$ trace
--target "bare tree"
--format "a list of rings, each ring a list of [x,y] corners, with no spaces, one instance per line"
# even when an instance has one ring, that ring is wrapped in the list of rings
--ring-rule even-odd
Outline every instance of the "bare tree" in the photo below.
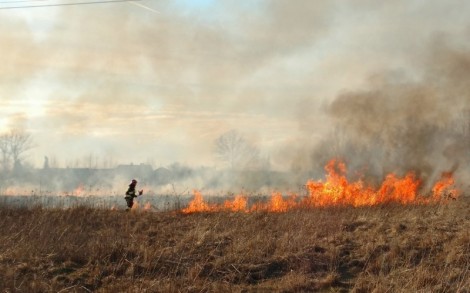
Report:
[[[231,130],[218,137],[215,141],[215,149],[216,155],[221,161],[225,162],[229,165],[231,169],[238,167],[245,166],[253,161],[259,157],[259,152],[257,148],[253,146],[241,135],[235,130]]]
[[[26,153],[33,147],[31,135],[21,130],[12,130],[11,132],[0,135],[0,146],[2,170],[6,171],[12,168],[17,168],[21,166],[24,159]]]
[[[24,155],[33,147],[31,135],[21,130],[13,130],[10,134],[10,151],[13,163],[15,168],[20,167],[24,159]]]
[[[9,143],[9,134],[2,134],[4,135],[0,135],[0,145],[1,159],[0,164],[1,162],[1,169],[6,172],[9,168],[10,164],[10,158]]]

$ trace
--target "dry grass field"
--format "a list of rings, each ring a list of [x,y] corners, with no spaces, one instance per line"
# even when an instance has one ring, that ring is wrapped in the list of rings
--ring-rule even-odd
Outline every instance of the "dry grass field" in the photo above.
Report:
[[[360,208],[340,207],[294,210],[282,213],[255,212],[251,213],[235,212],[193,213],[108,210],[76,207],[71,209],[12,208],[0,207],[0,292],[323,292],[470,292],[470,200],[464,196],[445,205],[416,206],[388,205]]]

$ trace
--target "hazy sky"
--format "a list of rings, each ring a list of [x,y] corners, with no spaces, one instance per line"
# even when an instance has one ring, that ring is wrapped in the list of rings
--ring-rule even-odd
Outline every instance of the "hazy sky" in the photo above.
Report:
[[[89,5],[15,9],[0,9],[0,132],[15,128],[22,128],[31,132],[36,146],[28,159],[37,166],[41,166],[44,156],[55,157],[61,165],[90,154],[111,158],[120,163],[141,163],[152,157],[156,164],[164,166],[176,161],[194,165],[214,165],[215,161],[213,148],[215,138],[234,128],[259,147],[275,166],[282,167],[300,150],[313,144],[329,131],[329,121],[324,108],[343,92],[368,88],[377,74],[398,72],[418,81],[426,73],[423,66],[435,39],[444,38],[468,44],[470,32],[470,1],[463,0],[351,1],[277,0],[218,1],[212,0],[143,0],[136,3],[113,3]],[[0,3],[1,7],[75,2],[63,0],[9,3]]]

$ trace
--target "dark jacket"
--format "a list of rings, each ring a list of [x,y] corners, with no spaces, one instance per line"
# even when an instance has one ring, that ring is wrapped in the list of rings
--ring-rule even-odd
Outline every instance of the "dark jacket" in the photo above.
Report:
[[[126,197],[132,198],[137,197],[135,187],[136,187],[136,183],[131,183],[129,186],[128,190],[126,192]]]

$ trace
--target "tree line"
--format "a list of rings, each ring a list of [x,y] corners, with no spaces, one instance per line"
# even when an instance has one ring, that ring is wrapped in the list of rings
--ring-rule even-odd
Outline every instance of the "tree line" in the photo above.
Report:
[[[220,135],[214,142],[214,152],[216,159],[225,164],[231,169],[257,168],[264,167],[269,163],[261,157],[259,149],[245,138],[242,134],[235,130],[230,130]],[[27,154],[34,146],[31,134],[22,130],[16,129],[0,134],[0,171],[7,172],[20,169],[24,165]],[[69,162],[71,166],[77,167],[83,165],[89,168],[95,168],[99,165],[98,158],[90,154],[83,159],[85,161],[82,165],[78,161],[74,162]],[[45,156],[45,161],[44,168],[57,165],[56,159],[53,156],[50,163],[49,158]],[[102,165],[109,167],[113,164],[112,159],[107,158]]]

